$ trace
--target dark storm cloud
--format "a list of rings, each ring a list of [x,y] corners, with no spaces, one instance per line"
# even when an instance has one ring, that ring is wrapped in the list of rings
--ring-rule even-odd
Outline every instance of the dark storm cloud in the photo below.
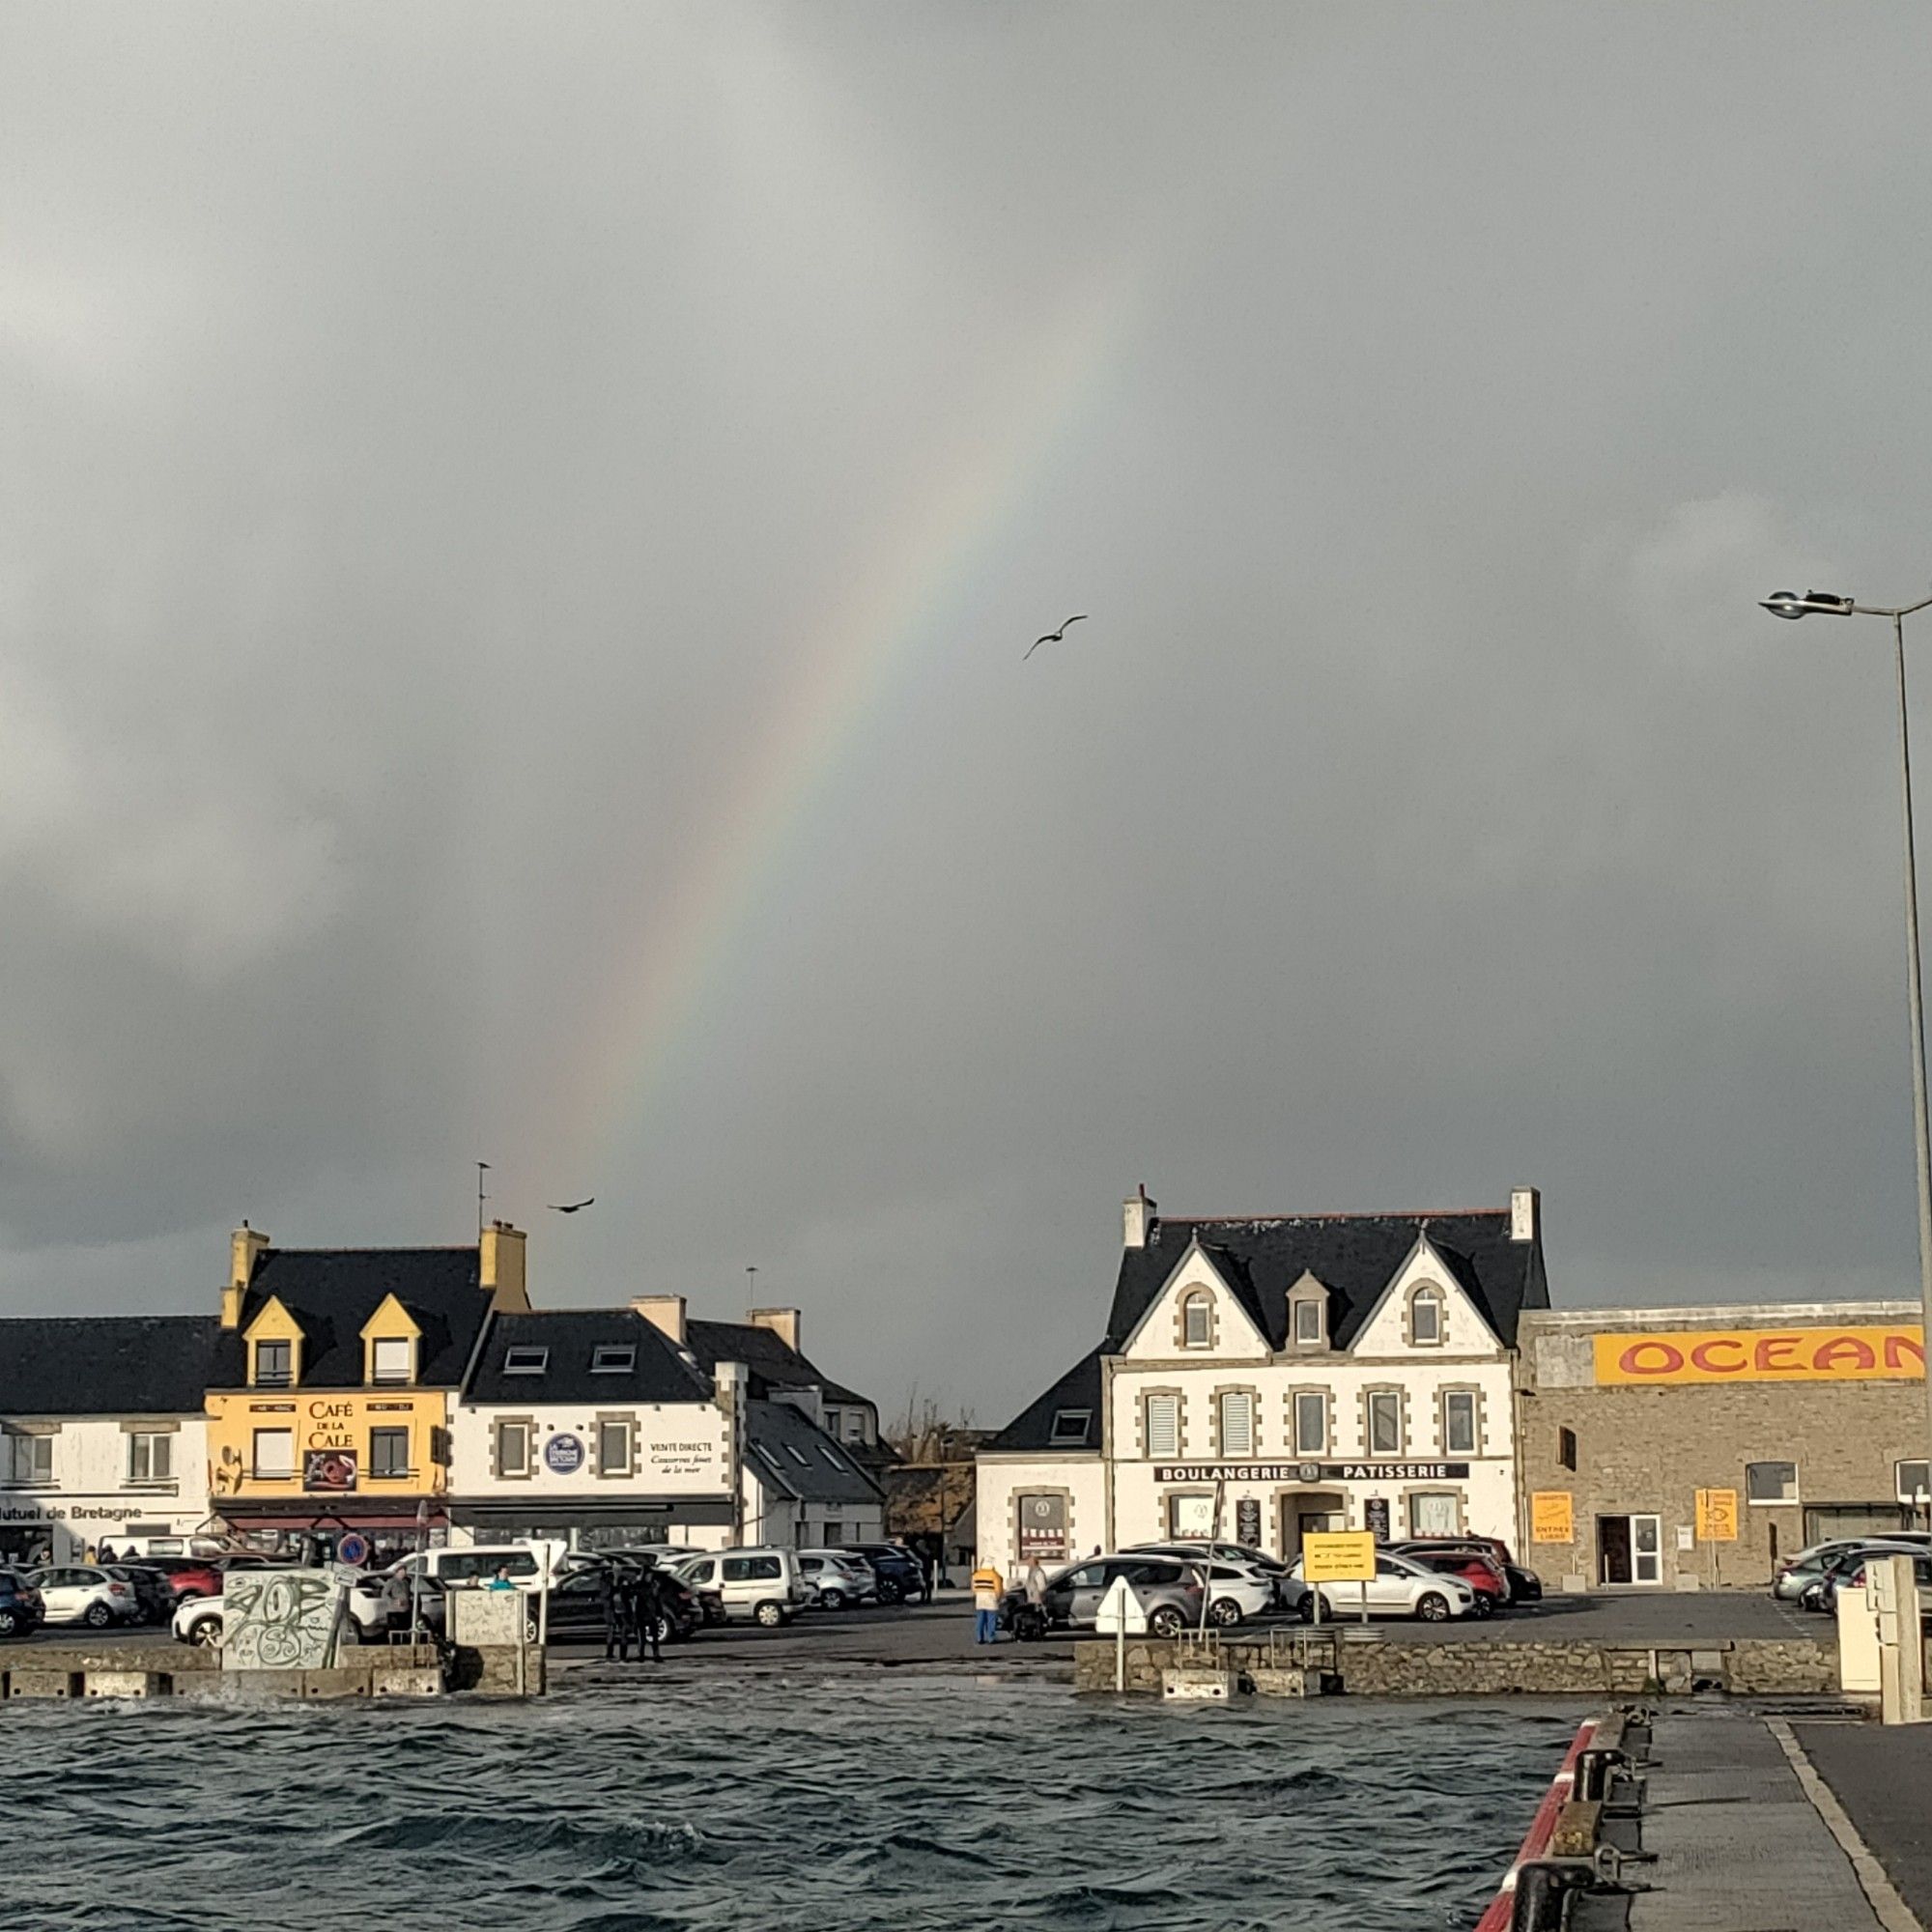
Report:
[[[728,1313],[754,1263],[762,1298],[803,1303],[811,1350],[889,1400],[914,1381],[1000,1419],[1099,1323],[1124,1191],[1195,1211],[1466,1205],[1543,1185],[1557,1294],[1571,1300],[1906,1288],[1914,1253],[1892,741],[1882,631],[1769,624],[1751,600],[1784,582],[1910,597],[1926,582],[1925,46],[1917,10],[745,8],[11,9],[0,32],[0,1301],[9,1306],[206,1306],[239,1215],[298,1243],[460,1237],[480,1155],[509,1214],[594,1191],[594,1211],[536,1228],[534,1286],[557,1301],[672,1290]],[[687,999],[644,1040],[603,1031],[797,692],[844,641],[822,616],[886,560],[902,519],[1033,395],[1068,315],[1090,319],[1045,404],[1059,424],[969,505],[952,572],[804,766],[783,769]],[[1025,642],[1071,610],[1094,616],[1021,669]]]

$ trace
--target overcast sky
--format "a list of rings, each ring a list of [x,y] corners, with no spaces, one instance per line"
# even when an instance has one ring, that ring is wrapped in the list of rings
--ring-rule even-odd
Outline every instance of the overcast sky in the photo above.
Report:
[[[702,1315],[800,1304],[808,1351],[891,1407],[918,1388],[999,1423],[1097,1336],[1135,1183],[1177,1213],[1498,1207],[1537,1183],[1559,1302],[1915,1292],[1916,1268],[1894,713],[1883,625],[1771,622],[1752,600],[1812,583],[1902,602],[1932,587],[1931,38],[1922,7],[1052,6],[98,7],[10,4],[0,39],[0,1311],[213,1309],[239,1217],[296,1246],[472,1237],[476,1159],[492,1161],[493,1209],[529,1227],[532,1293],[553,1305],[680,1291]],[[1074,611],[1092,615],[1022,666],[1029,640]]]

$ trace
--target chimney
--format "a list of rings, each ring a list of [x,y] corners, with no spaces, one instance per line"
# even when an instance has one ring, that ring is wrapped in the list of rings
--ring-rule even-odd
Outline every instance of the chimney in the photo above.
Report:
[[[773,1331],[793,1352],[802,1352],[800,1341],[800,1310],[793,1308],[768,1308],[749,1310],[747,1320],[750,1324]]]
[[[1532,1186],[1512,1189],[1511,1200],[1511,1237],[1514,1242],[1522,1243],[1535,1242],[1540,1236],[1540,1191]]]
[[[715,1400],[725,1423],[732,1513],[731,1532],[733,1546],[742,1545],[746,1538],[743,1465],[748,1425],[749,1373],[744,1362],[719,1361],[714,1370]]]
[[[1144,1183],[1138,1187],[1136,1196],[1127,1198],[1123,1206],[1123,1246],[1129,1249],[1144,1249],[1147,1243],[1150,1227],[1157,1216],[1157,1205],[1148,1196]]]
[[[239,1329],[243,1299],[251,1282],[257,1257],[270,1245],[270,1237],[266,1234],[252,1230],[245,1219],[231,1235],[231,1265],[229,1281],[223,1289],[221,1308],[221,1326],[228,1330]]]
[[[629,1306],[655,1326],[679,1348],[686,1347],[686,1298],[678,1294],[652,1294],[634,1297]]]
[[[493,1293],[495,1310],[504,1313],[529,1312],[526,1274],[526,1234],[506,1221],[493,1220],[479,1238],[479,1285]]]

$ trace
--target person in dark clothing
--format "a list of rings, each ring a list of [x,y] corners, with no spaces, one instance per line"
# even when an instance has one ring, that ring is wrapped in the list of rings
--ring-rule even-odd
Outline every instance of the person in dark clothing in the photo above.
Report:
[[[647,1601],[645,1579],[650,1573],[628,1566],[622,1573],[620,1586],[624,1595],[627,1629],[626,1635],[635,1634],[638,1640],[639,1662],[642,1662],[646,1630],[652,1618]]]
[[[668,1605],[664,1580],[654,1566],[643,1566],[637,1574],[639,1596],[639,1659],[642,1661],[645,1641],[649,1644],[651,1660],[654,1663],[661,1662],[661,1632]]]
[[[623,1581],[614,1565],[607,1564],[601,1567],[598,1584],[599,1600],[604,1621],[607,1660],[628,1661],[627,1605],[624,1600]]]

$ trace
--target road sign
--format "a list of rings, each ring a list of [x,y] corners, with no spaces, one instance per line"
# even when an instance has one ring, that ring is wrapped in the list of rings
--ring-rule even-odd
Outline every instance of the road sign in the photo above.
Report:
[[[1146,1612],[1124,1576],[1116,1577],[1103,1596],[1096,1614],[1095,1629],[1100,1634],[1145,1634],[1149,1626]]]
[[[1538,1492],[1531,1494],[1531,1539],[1537,1544],[1569,1544],[1575,1541],[1573,1492]]]
[[[1738,1537],[1738,1492],[1731,1489],[1696,1491],[1696,1530],[1699,1541],[1715,1543],[1737,1541]]]
[[[1310,1583],[1372,1581],[1377,1574],[1376,1540],[1372,1531],[1352,1532],[1309,1532],[1302,1538],[1303,1578]]]
[[[371,1548],[366,1538],[356,1532],[352,1531],[344,1534],[338,1540],[335,1552],[336,1560],[346,1565],[359,1567],[367,1560]]]

